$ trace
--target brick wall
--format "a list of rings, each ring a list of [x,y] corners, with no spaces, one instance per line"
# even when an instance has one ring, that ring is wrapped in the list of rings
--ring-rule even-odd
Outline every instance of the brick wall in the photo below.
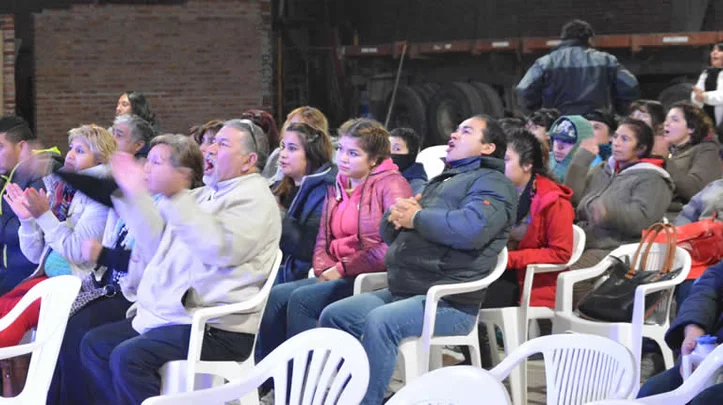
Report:
[[[249,108],[271,108],[272,104],[271,45],[270,0],[190,0],[185,5],[155,6],[110,5],[100,6],[83,5],[64,10],[46,10],[34,16],[36,111],[35,117],[38,134],[47,141],[63,146],[67,144],[66,131],[78,124],[92,122],[107,126],[112,122],[118,97],[126,90],[140,91],[146,94],[164,132],[186,132],[190,126],[215,118],[230,118]]]
[[[0,111],[3,115],[14,114],[16,106],[15,100],[15,26],[13,17],[10,15],[0,15],[0,41],[2,41],[2,94],[0,94],[2,101]]]

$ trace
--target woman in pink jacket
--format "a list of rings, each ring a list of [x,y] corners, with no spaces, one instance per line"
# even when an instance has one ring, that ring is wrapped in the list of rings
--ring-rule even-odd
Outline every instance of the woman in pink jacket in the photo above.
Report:
[[[343,124],[339,130],[340,137],[337,149],[336,162],[339,168],[335,185],[328,188],[313,257],[313,268],[315,277],[282,284],[273,287],[265,310],[256,344],[258,362],[285,340],[301,332],[316,327],[321,312],[327,305],[352,295],[355,276],[360,274],[386,271],[384,259],[388,246],[383,242],[379,232],[379,225],[385,211],[399,198],[411,198],[412,190],[390,158],[389,134],[383,126],[374,120],[360,118],[350,120]]]

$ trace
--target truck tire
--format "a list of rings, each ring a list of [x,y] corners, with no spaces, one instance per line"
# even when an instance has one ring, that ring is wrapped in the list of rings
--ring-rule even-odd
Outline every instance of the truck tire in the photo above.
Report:
[[[462,121],[476,114],[484,113],[484,107],[482,99],[477,89],[469,83],[455,82],[446,85],[442,85],[430,102],[427,111],[428,122],[429,131],[425,147],[444,144],[448,142],[450,135]]]
[[[659,95],[658,99],[664,107],[666,111],[670,108],[670,106],[676,102],[681,101],[685,101],[690,100],[692,90],[694,85],[690,83],[679,83],[670,86],[663,90]]]
[[[485,110],[485,113],[495,118],[500,118],[504,116],[504,105],[502,100],[497,92],[494,88],[487,84],[479,82],[472,82],[472,84],[478,91],[482,99]]]
[[[427,106],[422,97],[414,88],[410,86],[403,85],[398,87],[393,109],[388,126],[388,131],[396,128],[405,127],[414,129],[421,138],[420,142],[424,144],[428,129],[426,118],[426,108]],[[392,94],[390,91],[386,104],[387,108],[384,113],[385,115],[381,120],[385,120]]]
[[[419,84],[412,86],[417,93],[421,96],[425,104],[429,104],[429,103],[436,93],[440,85],[428,83],[423,84]]]

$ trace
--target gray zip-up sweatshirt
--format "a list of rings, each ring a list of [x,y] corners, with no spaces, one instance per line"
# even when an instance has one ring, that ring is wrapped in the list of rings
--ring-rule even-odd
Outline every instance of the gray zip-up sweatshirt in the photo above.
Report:
[[[139,279],[133,327],[139,333],[161,326],[176,324],[190,324],[195,310],[202,308],[240,302],[257,294],[268,276],[278,248],[281,230],[280,216],[276,202],[265,179],[258,174],[249,174],[220,183],[215,189],[207,186],[191,191],[182,192],[169,199],[164,197],[156,204],[148,193],[131,196],[119,194],[113,197],[114,206],[135,238],[133,254],[138,254],[148,263]],[[211,323],[215,328],[236,332],[256,333],[259,312],[225,316]]]
[[[658,165],[648,162],[640,162],[615,173],[615,161],[612,156],[607,162],[601,163],[588,171],[576,170],[569,171],[566,183],[571,186],[579,202],[576,208],[576,222],[586,233],[586,249],[613,249],[623,244],[639,241],[643,230],[662,219],[673,197],[674,185],[668,173]],[[587,167],[596,156],[580,148],[573,159],[574,166]],[[597,209],[604,213],[599,223],[594,222],[592,212]]]

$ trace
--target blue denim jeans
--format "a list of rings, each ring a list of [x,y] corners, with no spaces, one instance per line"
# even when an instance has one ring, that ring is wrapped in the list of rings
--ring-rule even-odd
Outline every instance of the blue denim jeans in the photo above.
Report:
[[[680,361],[677,361],[674,367],[655,376],[650,378],[644,383],[639,392],[637,397],[641,398],[655,395],[671,391],[679,387],[683,382],[680,372]],[[716,404],[720,402],[723,397],[723,384],[716,384],[704,390],[692,399],[688,404],[691,405],[701,405]]]
[[[352,295],[354,282],[354,278],[347,278],[331,281],[320,282],[315,278],[308,278],[276,285],[272,289],[265,309],[256,343],[256,362],[260,361],[287,339],[307,330],[313,329],[317,326],[320,314],[327,305]]]
[[[320,326],[339,329],[347,332],[360,339],[369,359],[370,365],[370,380],[367,392],[362,402],[365,405],[376,405],[381,404],[395,368],[400,343],[404,338],[421,336],[426,296],[419,295],[406,298],[392,295],[388,289],[357,295],[329,305],[321,314]],[[443,336],[468,334],[476,324],[480,305],[454,306],[443,300],[438,304],[434,336]]]

